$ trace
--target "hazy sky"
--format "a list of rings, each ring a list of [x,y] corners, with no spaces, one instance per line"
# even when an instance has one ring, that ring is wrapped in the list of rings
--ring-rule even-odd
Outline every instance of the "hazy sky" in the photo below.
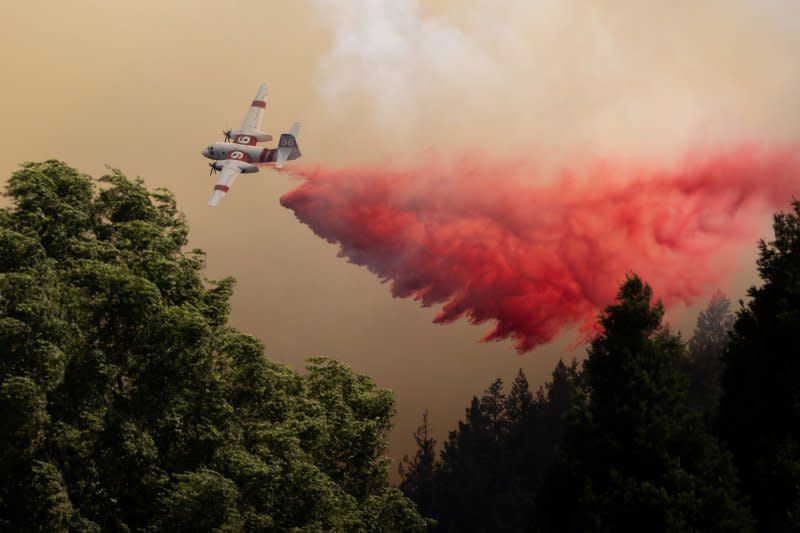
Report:
[[[295,183],[272,171],[242,176],[217,209],[205,206],[213,182],[200,149],[221,137],[222,128],[238,126],[258,85],[266,81],[271,91],[262,129],[277,135],[298,119],[305,124],[298,139],[306,161],[339,164],[410,159],[434,151],[450,155],[478,145],[495,154],[532,153],[547,167],[601,155],[637,159],[673,159],[690,147],[748,140],[779,142],[800,139],[800,6],[795,0],[617,1],[553,0],[494,2],[487,0],[422,0],[192,1],[29,0],[6,10],[0,20],[0,70],[4,79],[0,109],[0,175],[4,181],[20,161],[57,158],[98,177],[107,164],[173,191],[190,222],[192,245],[208,252],[207,277],[235,276],[239,282],[233,300],[232,325],[263,340],[269,356],[300,369],[306,356],[325,354],[341,359],[396,392],[398,412],[391,445],[394,458],[413,451],[411,435],[426,407],[440,443],[470,400],[497,376],[509,380],[522,367],[535,387],[544,380],[561,355],[582,357],[582,352],[564,353],[570,338],[520,357],[509,343],[476,344],[482,330],[462,323],[442,327],[430,323],[437,310],[394,298],[373,275],[336,257],[336,248],[319,239],[277,201]],[[724,288],[735,300],[753,279],[752,251],[744,254],[736,284]],[[695,316],[676,310],[671,319],[685,330],[691,327]]]

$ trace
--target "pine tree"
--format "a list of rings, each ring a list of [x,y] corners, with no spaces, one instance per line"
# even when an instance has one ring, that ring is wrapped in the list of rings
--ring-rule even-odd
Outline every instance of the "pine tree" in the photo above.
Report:
[[[430,434],[430,429],[428,421],[428,411],[423,412],[423,419],[422,423],[413,434],[417,446],[417,450],[412,460],[406,455],[400,465],[399,470],[402,479],[399,489],[415,502],[421,515],[427,517],[433,516],[434,508],[434,470],[436,463],[436,441]]]
[[[498,475],[499,444],[497,438],[497,429],[505,425],[495,408],[502,405],[501,389],[503,381],[498,379],[493,382],[481,398],[473,397],[463,421],[459,421],[457,429],[450,432],[441,452],[441,456],[435,472],[438,514],[433,515],[439,522],[439,531],[488,531],[494,528],[493,503]]]
[[[522,369],[519,369],[517,375],[514,380],[509,394],[506,396],[504,409],[508,420],[509,425],[514,426],[521,424],[524,419],[530,415],[534,404],[534,398],[531,392],[527,378]]]
[[[474,397],[463,421],[459,422],[457,430],[451,432],[438,461],[433,457],[434,441],[427,433],[427,417],[415,434],[418,448],[414,459],[405,461],[400,470],[403,480],[400,488],[436,521],[435,531],[521,531],[528,525],[533,513],[534,498],[563,427],[562,416],[576,394],[581,382],[577,363],[573,361],[569,367],[559,362],[553,373],[553,380],[540,389],[534,398],[524,372],[520,369],[507,395],[503,393],[501,380],[495,380],[480,398]],[[431,496],[427,491],[430,468],[432,472]]]
[[[683,353],[680,338],[661,326],[663,308],[660,302],[651,304],[651,288],[633,275],[622,284],[615,304],[608,307],[600,320],[604,332],[592,341],[584,368],[590,394],[576,400],[557,454],[539,498],[539,527],[547,531],[744,531],[751,529],[749,514],[736,490],[737,479],[729,457],[723,453],[708,432],[700,416],[686,405],[685,384],[676,367]]]
[[[681,365],[682,370],[689,380],[688,400],[691,406],[708,417],[716,413],[721,392],[720,382],[722,369],[722,355],[728,343],[733,324],[733,318],[730,308],[730,300],[718,291],[712,297],[706,309],[699,314],[694,332],[688,343],[687,353]]]
[[[800,329],[800,201],[794,200],[792,213],[777,213],[774,218],[774,240],[768,243],[761,241],[759,247],[758,269],[763,285],[749,289],[749,302],[738,310],[729,347],[724,357],[723,390],[720,406],[720,431],[732,449],[761,530],[779,532],[800,530],[800,351],[798,337]]]

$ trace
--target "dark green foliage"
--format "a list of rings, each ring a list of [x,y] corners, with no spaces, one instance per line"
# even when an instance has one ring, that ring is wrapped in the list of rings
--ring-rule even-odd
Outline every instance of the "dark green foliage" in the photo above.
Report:
[[[310,360],[305,376],[265,358],[260,341],[226,326],[233,280],[203,281],[203,252],[183,252],[189,230],[168,191],[148,191],[140,180],[131,181],[114,169],[97,183],[59,162],[27,163],[9,179],[8,192],[13,207],[0,212],[0,531],[286,531],[295,528],[318,531],[422,531],[426,527],[410,500],[387,485],[386,439],[394,409],[393,395],[339,363],[321,357]]]
[[[59,469],[52,464],[34,460],[31,464],[30,471],[20,476],[18,488],[20,492],[9,499],[13,502],[15,498],[20,506],[18,512],[25,515],[30,526],[29,531],[37,531],[48,532],[69,530],[70,525],[75,526],[79,524],[72,520],[77,516],[71,504],[63,478]],[[14,526],[9,522],[9,529]]]
[[[730,300],[718,291],[712,297],[706,309],[699,314],[693,335],[688,344],[686,354],[680,365],[683,372],[689,380],[688,399],[690,406],[709,417],[716,413],[721,392],[720,385],[723,353],[729,342],[729,335],[733,326],[733,316],[730,309]]]
[[[495,380],[480,398],[474,397],[463,421],[459,422],[457,430],[450,433],[437,462],[435,456],[435,442],[428,432],[426,414],[415,435],[418,449],[413,459],[406,459],[401,467],[401,490],[415,501],[422,514],[433,518],[437,523],[432,529],[439,531],[521,531],[529,524],[535,496],[563,428],[562,416],[581,387],[581,377],[576,361],[569,366],[560,361],[553,373],[553,379],[534,396],[530,391],[527,379],[520,369],[508,395],[504,394],[502,380]]]
[[[720,429],[735,455],[744,485],[750,497],[760,528],[764,531],[800,531],[800,344],[797,339],[800,328],[800,201],[793,201],[794,213],[778,213],[774,218],[775,239],[768,243],[761,241],[758,269],[764,285],[749,289],[750,301],[738,310],[729,348],[725,356],[722,397],[720,407]]]
[[[683,351],[680,338],[661,326],[663,311],[661,303],[651,304],[651,289],[636,277],[629,277],[620,289],[617,304],[609,306],[600,321],[604,332],[592,342],[585,365],[589,394],[575,403],[568,417],[568,424],[539,500],[539,527],[546,531],[746,531],[752,530],[751,519],[737,492],[737,478],[728,455],[722,451],[708,432],[700,414],[687,405],[684,380],[677,369]]]
[[[435,512],[433,505],[434,489],[434,469],[436,461],[435,439],[429,434],[428,412],[423,413],[423,422],[413,435],[418,448],[413,459],[405,455],[399,467],[401,478],[400,490],[416,502],[419,512],[424,516],[432,516]]]
[[[171,531],[208,531],[231,532],[241,531],[243,527],[243,520],[237,505],[240,495],[235,483],[217,472],[200,468],[201,469],[175,475],[172,489],[164,500],[165,511],[163,520],[158,524],[160,529]]]
[[[314,357],[309,362],[305,384],[310,401],[308,415],[320,419],[323,424],[311,453],[324,472],[348,493],[361,500],[384,485],[389,464],[388,451],[384,437],[390,428],[390,421],[394,413],[393,397],[390,392],[378,389],[369,378],[353,374],[348,367],[333,361]]]
[[[365,525],[363,531],[370,533],[398,532],[425,531],[428,523],[418,515],[413,502],[397,489],[389,489],[378,495],[370,496],[363,507],[362,515]]]

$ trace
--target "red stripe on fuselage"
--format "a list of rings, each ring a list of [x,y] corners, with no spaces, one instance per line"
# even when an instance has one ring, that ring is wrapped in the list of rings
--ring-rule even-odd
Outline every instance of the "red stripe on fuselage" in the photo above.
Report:
[[[263,162],[267,161],[270,151],[271,150],[264,148],[266,149],[263,149],[259,157],[259,162]]]
[[[220,184],[216,184],[214,188],[215,190],[219,190],[224,192],[228,192],[229,191],[229,187],[225,185]]]
[[[241,161],[249,163],[252,159],[249,153],[245,152],[242,148],[242,150],[233,150],[225,155],[226,159],[230,160],[234,160]]]
[[[266,106],[266,101],[260,100],[255,100],[251,103],[251,107],[256,107],[265,108]]]

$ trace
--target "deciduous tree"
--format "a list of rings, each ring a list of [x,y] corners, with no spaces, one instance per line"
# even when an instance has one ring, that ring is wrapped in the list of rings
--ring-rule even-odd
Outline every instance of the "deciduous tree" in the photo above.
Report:
[[[310,359],[305,375],[266,358],[261,342],[226,325],[233,280],[209,281],[201,277],[205,258],[200,250],[186,251],[188,228],[168,190],[149,191],[140,179],[130,180],[114,169],[97,182],[60,162],[27,163],[9,179],[7,193],[12,207],[0,210],[0,527],[4,531],[119,531],[142,530],[199,531],[286,531],[291,529],[353,531],[424,531],[425,524],[411,501],[387,486],[387,435],[394,409],[393,395],[339,362],[323,358]]]

